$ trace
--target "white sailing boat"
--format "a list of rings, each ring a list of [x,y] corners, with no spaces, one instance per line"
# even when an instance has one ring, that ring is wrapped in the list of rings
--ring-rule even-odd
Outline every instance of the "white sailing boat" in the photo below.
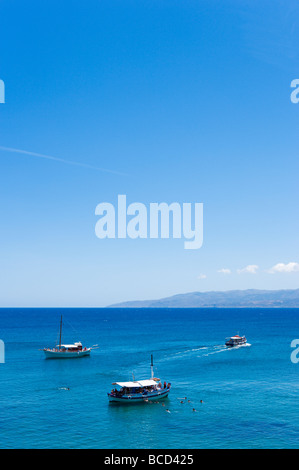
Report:
[[[59,339],[59,343],[56,347],[52,348],[44,348],[43,350],[47,359],[57,359],[78,358],[86,356],[89,356],[92,348],[90,346],[89,348],[83,347],[81,342],[76,342],[73,344],[61,344],[62,338],[62,316],[61,314],[60,327]]]

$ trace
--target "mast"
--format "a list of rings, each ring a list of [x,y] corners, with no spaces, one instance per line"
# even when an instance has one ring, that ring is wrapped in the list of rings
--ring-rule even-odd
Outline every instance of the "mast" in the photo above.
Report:
[[[62,316],[61,314],[60,329],[60,333],[59,346],[59,350],[61,349],[61,345],[62,331]]]
[[[151,376],[152,380],[154,377],[153,362],[153,356],[151,353]]]

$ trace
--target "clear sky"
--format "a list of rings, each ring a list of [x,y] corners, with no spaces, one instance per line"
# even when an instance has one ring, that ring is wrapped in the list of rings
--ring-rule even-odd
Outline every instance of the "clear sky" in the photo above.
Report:
[[[120,301],[157,298],[183,292],[254,288],[299,288],[298,153],[299,129],[299,104],[290,102],[291,81],[299,77],[299,1],[136,0],[42,1],[0,0],[0,78],[5,82],[5,102],[0,107],[0,306],[103,306]],[[98,239],[95,235],[95,207],[101,202],[117,203],[117,194],[126,194],[128,203],[173,202],[202,202],[204,206],[204,243],[200,250],[184,250],[182,240]],[[22,150],[30,153],[15,152],[6,149]]]

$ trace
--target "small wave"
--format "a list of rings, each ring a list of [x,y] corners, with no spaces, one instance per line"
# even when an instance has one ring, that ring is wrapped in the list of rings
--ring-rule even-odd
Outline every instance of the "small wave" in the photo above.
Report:
[[[196,356],[199,357],[208,357],[208,356],[220,353],[227,351],[228,351],[228,349],[224,347],[221,349],[215,350],[201,356]]]
[[[236,350],[240,348],[246,347],[250,347],[252,345],[248,343],[244,344],[243,344],[228,348],[226,349],[231,350]]]

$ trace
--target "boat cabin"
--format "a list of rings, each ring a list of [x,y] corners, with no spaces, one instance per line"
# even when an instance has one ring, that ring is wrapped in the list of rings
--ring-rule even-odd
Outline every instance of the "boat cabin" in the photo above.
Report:
[[[61,351],[65,351],[72,352],[82,351],[82,344],[81,342],[77,342],[73,344],[61,344],[60,346],[58,345],[55,347]]]
[[[228,339],[225,344],[227,345],[225,346],[236,346],[246,344],[247,341],[245,336],[242,336],[236,335],[229,338]]]

